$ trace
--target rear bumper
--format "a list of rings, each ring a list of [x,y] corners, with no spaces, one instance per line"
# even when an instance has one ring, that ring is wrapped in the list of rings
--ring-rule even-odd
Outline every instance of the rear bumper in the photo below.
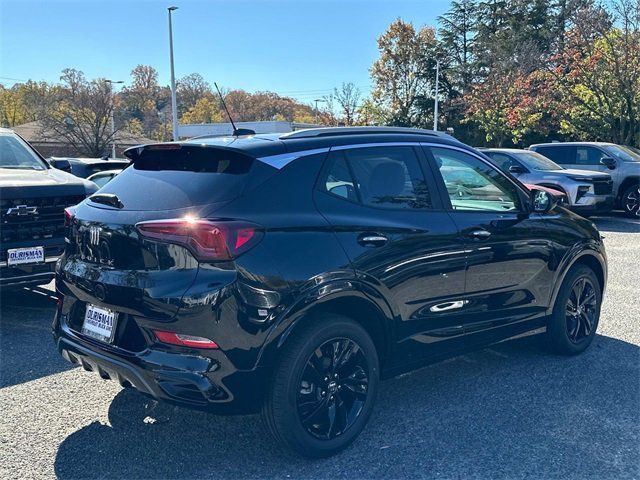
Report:
[[[55,267],[58,257],[48,257],[44,263],[28,265],[24,265],[8,266],[6,261],[0,262],[0,287],[17,287],[47,283],[54,279],[55,273]]]
[[[53,326],[54,341],[61,356],[71,363],[82,366],[85,370],[95,372],[103,379],[116,381],[124,387],[131,387],[154,399],[190,408],[205,410],[219,414],[237,414],[256,413],[261,408],[266,376],[262,368],[246,371],[237,370],[220,350],[215,350],[206,356],[194,349],[179,353],[161,350],[147,349],[141,352],[128,352],[86,337],[72,330],[66,322],[65,316],[57,311]]]

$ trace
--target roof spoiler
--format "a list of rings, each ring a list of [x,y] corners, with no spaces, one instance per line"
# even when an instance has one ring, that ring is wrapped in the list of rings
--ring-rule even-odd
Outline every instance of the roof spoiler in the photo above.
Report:
[[[126,149],[123,153],[126,157],[134,161],[139,158],[143,151],[148,150],[178,150],[182,148],[182,145],[179,143],[158,143],[154,144],[150,144],[140,145]]]
[[[213,145],[193,143],[169,142],[164,143],[146,144],[129,148],[122,153],[133,162],[140,158],[143,152],[148,151],[170,151],[196,149],[208,148],[222,150],[239,153],[247,154],[241,150],[223,145]]]

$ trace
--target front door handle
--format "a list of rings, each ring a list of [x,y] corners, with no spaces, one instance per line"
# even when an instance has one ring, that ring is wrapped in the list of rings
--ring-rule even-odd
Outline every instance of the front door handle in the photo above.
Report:
[[[377,247],[385,245],[388,241],[388,238],[384,235],[372,233],[371,234],[367,233],[368,234],[363,234],[358,237],[358,243],[363,246],[368,247]]]
[[[467,236],[475,240],[483,240],[487,239],[491,236],[491,232],[488,231],[484,229],[475,229],[477,230],[473,230],[467,234]]]
[[[430,311],[435,313],[442,312],[450,310],[459,309],[465,306],[469,302],[466,300],[458,300],[456,301],[445,302],[440,304],[434,305],[430,307]]]

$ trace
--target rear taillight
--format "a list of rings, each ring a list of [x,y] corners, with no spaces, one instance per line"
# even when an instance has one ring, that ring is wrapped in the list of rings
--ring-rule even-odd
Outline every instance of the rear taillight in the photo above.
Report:
[[[69,227],[73,221],[76,211],[75,212],[75,207],[66,207],[64,211],[64,223],[65,227]]]
[[[217,349],[218,345],[213,341],[203,337],[181,334],[173,332],[154,330],[154,334],[160,342],[168,344],[188,347],[210,349]]]
[[[135,225],[142,237],[164,242],[181,245],[189,249],[198,260],[205,261],[222,261],[234,259],[254,246],[260,241],[262,234],[261,228],[256,225],[238,221],[224,221],[214,222],[206,220],[184,218],[141,222]]]

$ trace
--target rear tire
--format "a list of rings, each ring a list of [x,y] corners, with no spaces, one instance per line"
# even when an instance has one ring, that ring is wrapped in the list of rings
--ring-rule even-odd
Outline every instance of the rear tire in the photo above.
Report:
[[[597,278],[592,269],[584,265],[576,265],[570,269],[565,278],[556,299],[553,312],[548,322],[547,335],[549,345],[554,352],[563,355],[576,355],[584,351],[593,341],[599,321],[602,299],[602,290]]]
[[[622,208],[627,216],[634,218],[640,215],[640,183],[635,183],[626,188],[622,194],[620,202]]]
[[[263,419],[270,432],[283,445],[305,457],[320,458],[334,455],[351,444],[364,428],[372,412],[379,381],[378,357],[375,346],[366,331],[358,323],[339,315],[330,314],[315,318],[288,341],[275,366],[273,379],[262,412]]]

